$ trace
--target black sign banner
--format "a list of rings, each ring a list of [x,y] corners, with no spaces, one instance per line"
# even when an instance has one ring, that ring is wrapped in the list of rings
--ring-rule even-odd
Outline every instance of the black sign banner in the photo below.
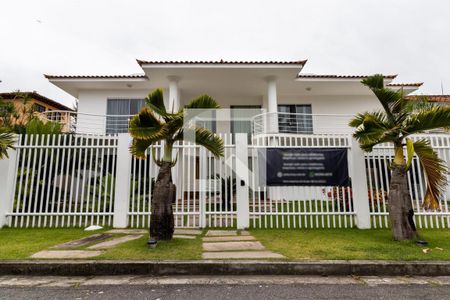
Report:
[[[349,181],[348,166],[347,149],[343,148],[267,148],[265,151],[266,182],[267,186],[349,186]]]

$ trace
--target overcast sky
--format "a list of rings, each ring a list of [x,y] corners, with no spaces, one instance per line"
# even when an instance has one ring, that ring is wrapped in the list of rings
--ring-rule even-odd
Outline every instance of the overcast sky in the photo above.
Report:
[[[309,73],[354,74],[370,74],[374,73],[399,74],[396,82],[425,82],[420,92],[441,94],[441,81],[446,94],[450,92],[450,1],[438,0],[309,0],[276,1],[272,0],[174,1],[124,0],[63,0],[0,0],[0,92],[15,90],[29,91],[34,90],[68,105],[72,104],[73,98],[52,85],[44,78],[42,74],[125,74],[142,72],[134,59],[161,60],[290,60],[309,59],[303,71]]]

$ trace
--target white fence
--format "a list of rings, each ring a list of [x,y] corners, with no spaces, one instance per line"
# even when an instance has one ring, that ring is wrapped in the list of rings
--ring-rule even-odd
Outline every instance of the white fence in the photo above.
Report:
[[[370,214],[373,228],[384,228],[389,226],[387,204],[388,200],[390,175],[389,168],[389,163],[393,158],[393,147],[388,144],[384,144],[375,147],[374,151],[365,155],[369,190],[368,196],[370,208]],[[434,211],[427,211],[422,208],[422,202],[426,189],[426,180],[424,174],[417,157],[414,157],[408,176],[408,181],[412,204],[415,211],[415,222],[417,227],[422,228],[450,228],[450,212],[449,208],[450,194],[450,187],[448,186],[441,200],[439,209]],[[438,154],[440,158],[447,162],[447,166],[450,167],[450,135],[446,134],[429,134],[425,135],[418,135],[411,137],[415,141],[421,139],[429,140],[432,146]],[[450,178],[448,173],[446,176],[448,183]]]
[[[225,157],[215,158],[203,148],[186,142],[175,146],[178,162],[173,171],[173,178],[177,188],[176,201],[173,205],[176,227],[334,228],[367,227],[379,228],[388,227],[387,209],[389,177],[388,161],[392,156],[392,149],[387,145],[378,146],[374,152],[364,155],[350,135],[297,135],[278,134],[254,137],[249,144],[246,134],[224,134]],[[138,160],[132,157],[128,150],[130,138],[127,134],[108,136],[62,135],[34,135],[20,136],[16,151],[10,151],[10,158],[0,161],[0,226],[23,227],[81,227],[95,224],[120,227],[148,227],[150,222],[153,184],[159,170],[152,160],[149,151],[147,160]],[[344,148],[348,150],[349,169],[352,180],[352,187],[329,186],[317,187],[268,187],[260,182],[259,151],[269,147],[296,148]],[[426,185],[422,171],[415,159],[409,177],[411,195],[416,214],[416,223],[419,228],[450,228],[449,193],[442,199],[440,210],[431,212],[422,210],[421,204]],[[450,135],[437,134],[414,137],[430,139],[433,146],[444,160],[450,161]],[[155,147],[156,155],[160,156],[161,144]]]
[[[25,135],[19,137],[16,148],[13,177],[12,184],[13,189],[10,193],[6,225],[14,227],[56,227],[85,226],[94,224],[105,225],[112,225],[114,190],[117,138],[109,136],[40,135]]]

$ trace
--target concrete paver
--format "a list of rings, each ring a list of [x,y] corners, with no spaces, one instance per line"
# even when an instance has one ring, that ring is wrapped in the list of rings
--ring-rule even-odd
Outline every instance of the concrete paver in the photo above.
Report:
[[[149,231],[144,229],[111,229],[113,230],[106,231],[106,233],[117,234],[144,234],[149,233]]]
[[[205,242],[211,242],[230,241],[250,241],[257,240],[252,236],[224,236],[222,237],[204,237],[203,240]]]
[[[113,235],[109,234],[104,234],[96,234],[80,239],[71,241],[64,243],[51,247],[53,249],[67,249],[74,248],[86,245],[95,242],[102,241],[111,237]]]
[[[62,259],[83,258],[89,258],[101,255],[104,252],[100,251],[76,250],[44,250],[46,251],[41,251],[36,253],[31,256],[33,258],[54,259]]]
[[[263,245],[259,242],[257,241],[241,241],[239,242],[219,242],[207,243],[203,243],[203,250],[208,251],[224,251],[245,250],[263,250],[265,249]]]
[[[120,244],[137,239],[141,238],[144,235],[127,235],[121,237],[110,240],[97,244],[88,247],[88,249],[107,249],[112,248]]]
[[[237,235],[237,231],[233,230],[209,230],[206,234],[205,236],[235,236]]]
[[[174,234],[179,235],[200,235],[202,232],[202,230],[196,229],[187,229],[179,228],[181,229],[176,229],[174,230]]]
[[[257,259],[278,258],[284,258],[284,256],[280,254],[269,251],[236,251],[232,252],[204,252],[202,255],[203,259]]]
[[[172,236],[174,237],[172,238],[187,239],[195,239],[196,237],[197,236],[189,235],[185,235],[177,234]]]

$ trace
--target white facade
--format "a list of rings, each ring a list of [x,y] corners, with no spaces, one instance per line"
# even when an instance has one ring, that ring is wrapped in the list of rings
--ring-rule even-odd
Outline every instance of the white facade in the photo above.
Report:
[[[144,75],[116,76],[47,76],[52,83],[79,99],[77,125],[77,131],[102,134],[106,132],[107,115],[112,114],[106,110],[110,99],[143,99],[148,93],[157,88],[163,88],[167,108],[177,110],[192,99],[203,94],[208,94],[217,100],[222,108],[260,107],[262,112],[268,113],[264,120],[266,132],[274,133],[278,131],[277,124],[279,118],[277,114],[280,105],[310,105],[311,114],[315,116],[313,120],[314,133],[334,132],[347,123],[348,118],[356,113],[381,108],[373,93],[361,84],[362,76],[345,75],[347,76],[302,74],[301,71],[305,62],[178,62],[150,62],[138,61],[144,72]],[[232,131],[230,123],[217,122],[216,132],[226,133]],[[418,88],[418,83],[409,85],[401,85],[408,94]],[[230,119],[229,112],[223,111],[218,113],[221,119]],[[386,85],[390,83],[396,76],[386,76]],[[391,88],[399,88],[396,84]],[[333,117],[329,115],[343,115]],[[121,121],[126,123],[127,119]]]

